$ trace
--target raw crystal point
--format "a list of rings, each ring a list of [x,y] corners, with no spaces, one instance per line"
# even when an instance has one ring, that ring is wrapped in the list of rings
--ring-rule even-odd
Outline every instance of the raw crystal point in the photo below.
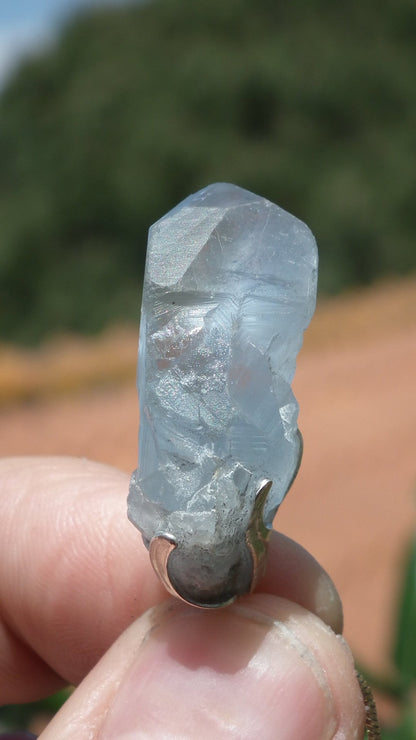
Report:
[[[166,532],[174,537],[178,545],[169,558],[170,579],[179,593],[195,603],[213,603],[250,590],[253,562],[245,540],[259,484],[267,478],[274,482],[264,509],[264,523],[271,528],[273,518],[293,479],[300,454],[301,439],[297,429],[298,406],[290,386],[295,370],[296,357],[315,307],[318,257],[315,239],[305,224],[264,198],[230,184],[220,183],[208,186],[182,202],[150,228],[143,293],[139,349],[138,382],[140,409],[139,465],[132,477],[128,502],[128,517],[140,530],[147,545],[154,536]]]

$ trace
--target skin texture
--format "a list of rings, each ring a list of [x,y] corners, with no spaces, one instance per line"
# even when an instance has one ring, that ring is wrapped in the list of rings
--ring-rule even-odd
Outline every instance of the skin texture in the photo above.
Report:
[[[350,652],[341,637],[342,609],[335,587],[317,562],[296,543],[275,532],[271,538],[267,572],[254,593],[229,608],[213,612],[196,609],[169,598],[154,574],[140,536],[126,518],[127,475],[106,466],[74,458],[15,458],[0,460],[0,693],[3,703],[32,701],[70,682],[78,688],[42,735],[42,739],[117,740],[140,738],[300,738],[363,738],[364,710]]]

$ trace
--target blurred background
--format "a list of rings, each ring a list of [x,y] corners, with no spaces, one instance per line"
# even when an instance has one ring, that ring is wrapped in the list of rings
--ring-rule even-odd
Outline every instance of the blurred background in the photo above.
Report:
[[[349,4],[327,0],[150,0],[142,2],[108,0],[2,0],[0,14],[0,454],[72,454],[90,457],[131,471],[136,465],[138,410],[134,383],[141,285],[148,226],[183,198],[212,181],[230,181],[267,197],[308,223],[316,237],[320,252],[319,305],[300,355],[294,387],[301,407],[300,422],[305,441],[304,463],[292,491],[280,512],[275,525],[310,549],[332,575],[345,602],[345,633],[358,659],[382,673],[398,671],[391,656],[403,557],[414,526],[416,406],[416,206],[416,9],[413,0],[350,0]],[[381,707],[386,724],[398,724],[397,710],[384,700]],[[27,722],[22,709],[14,721]],[[411,740],[413,729],[399,736]]]

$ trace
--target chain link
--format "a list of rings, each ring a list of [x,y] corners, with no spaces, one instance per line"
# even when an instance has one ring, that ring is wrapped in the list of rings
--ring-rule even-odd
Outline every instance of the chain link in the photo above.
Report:
[[[356,672],[357,678],[360,686],[365,706],[366,720],[365,726],[368,740],[381,740],[381,730],[378,718],[376,705],[370,686],[363,676],[357,671]]]

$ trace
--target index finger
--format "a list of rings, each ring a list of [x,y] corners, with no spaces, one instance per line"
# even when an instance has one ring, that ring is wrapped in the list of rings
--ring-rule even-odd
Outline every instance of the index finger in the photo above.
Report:
[[[127,475],[107,466],[76,458],[12,458],[0,461],[0,520],[2,524],[2,537],[0,543],[0,617],[2,621],[0,676],[10,689],[10,695],[2,693],[4,702],[29,700],[54,690],[60,681],[77,684],[124,629],[149,607],[167,598],[152,569],[139,533],[126,519],[126,499],[129,479]],[[339,628],[341,611],[336,592],[325,572],[302,548],[281,535],[273,534],[268,572],[258,589],[286,597],[315,612],[335,628]]]

